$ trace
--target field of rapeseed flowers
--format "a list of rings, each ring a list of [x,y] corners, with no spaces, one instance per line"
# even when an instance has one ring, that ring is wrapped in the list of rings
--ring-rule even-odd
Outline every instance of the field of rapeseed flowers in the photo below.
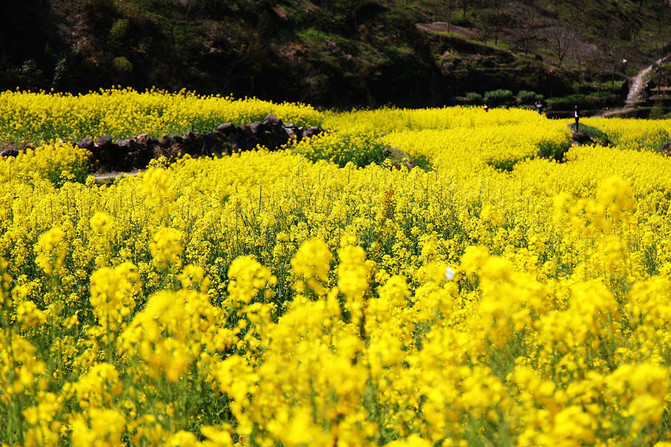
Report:
[[[572,147],[560,161],[538,155],[540,148],[569,148],[568,122],[548,120],[530,111],[464,108],[323,112],[302,105],[115,90],[77,97],[13,92],[0,95],[0,142],[18,142],[82,138],[105,133],[120,138],[143,133],[212,129],[222,121],[253,120],[272,112],[286,122],[323,125],[333,130],[317,140],[278,152],[254,151],[217,159],[182,159],[173,164],[154,162],[146,172],[102,186],[86,175],[85,151],[51,141],[0,164],[0,443],[14,445],[289,445],[489,446],[671,445],[671,177],[671,160],[655,152],[671,131],[671,121],[584,120],[608,134],[614,145]],[[430,161],[431,169],[393,169],[374,154],[385,144]],[[343,149],[378,162],[360,168],[339,156]]]

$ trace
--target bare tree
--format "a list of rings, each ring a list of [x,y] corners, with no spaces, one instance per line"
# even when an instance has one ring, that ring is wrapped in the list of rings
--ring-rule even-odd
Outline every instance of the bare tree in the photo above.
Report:
[[[548,28],[548,36],[552,46],[558,58],[558,66],[561,67],[565,58],[570,51],[577,40],[577,36],[569,29],[558,25]]]
[[[454,0],[441,0],[437,2],[438,9],[437,9],[439,13],[444,19],[447,24],[447,28],[448,32],[451,31],[452,21],[452,13],[454,9]]]
[[[534,40],[538,39],[537,32],[537,8],[532,3],[528,8],[528,12],[526,16],[526,19],[523,23],[522,29],[517,39],[517,43],[519,47],[524,53],[525,57],[531,51],[531,47]]]
[[[461,0],[462,17],[465,18],[468,5],[468,0]]]
[[[480,8],[484,6],[483,4],[484,0],[460,0],[461,12],[463,18],[465,18],[467,12],[469,8],[473,8],[472,10],[475,15],[479,14],[478,13]]]

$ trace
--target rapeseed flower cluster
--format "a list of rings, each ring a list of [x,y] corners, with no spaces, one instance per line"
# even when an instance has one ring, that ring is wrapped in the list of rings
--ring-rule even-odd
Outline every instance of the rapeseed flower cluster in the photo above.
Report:
[[[127,88],[112,88],[81,95],[73,95],[65,93],[49,94],[42,92],[8,91],[0,93],[0,143],[9,144],[39,143],[54,140],[79,140],[86,137],[96,138],[102,135],[109,135],[115,139],[131,138],[141,134],[148,134],[155,138],[168,134],[184,135],[187,131],[211,132],[224,122],[232,122],[237,125],[261,121],[271,112],[298,126],[320,125],[320,113],[308,105],[289,103],[276,104],[252,98],[238,99],[228,96],[204,96],[186,91],[171,93],[156,89],[140,92]]]
[[[84,154],[68,145],[49,144],[26,160],[0,160],[0,443],[34,445],[383,445],[398,446],[529,445],[667,445],[671,440],[671,330],[671,241],[669,160],[645,144],[631,145],[670,127],[668,121],[590,120],[590,124],[618,137],[613,147],[572,146],[562,163],[537,156],[539,144],[564,144],[569,140],[567,122],[546,120],[534,112],[459,108],[416,110],[387,109],[338,114],[259,102],[148,92],[115,91],[80,97],[35,95],[74,110],[91,111],[86,101],[115,107],[154,104],[155,113],[139,107],[134,124],[156,125],[164,114],[177,121],[192,119],[191,101],[206,110],[256,110],[260,115],[272,111],[287,122],[303,115],[335,130],[314,143],[319,151],[336,150],[345,134],[351,151],[372,141],[431,159],[432,170],[311,161],[293,150],[244,153],[218,159],[183,159],[171,165],[155,162],[146,172],[105,185],[61,174],[56,182],[46,173],[59,159],[58,172],[74,172]],[[54,124],[62,109],[36,104],[33,94],[5,93],[0,104],[24,101],[22,113],[50,113]],[[76,132],[122,133],[114,124],[82,112]],[[17,116],[13,129],[31,124]]]

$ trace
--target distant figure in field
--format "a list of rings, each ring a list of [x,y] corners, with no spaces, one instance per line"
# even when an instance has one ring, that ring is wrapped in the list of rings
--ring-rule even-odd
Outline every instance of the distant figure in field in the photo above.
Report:
[[[536,101],[535,104],[535,106],[539,115],[543,114],[542,113],[542,102],[540,101]]]
[[[575,128],[576,131],[580,130],[579,129],[579,109],[577,103],[574,107]]]
[[[488,112],[489,108],[487,104],[483,104],[485,105],[483,107],[485,112]]]

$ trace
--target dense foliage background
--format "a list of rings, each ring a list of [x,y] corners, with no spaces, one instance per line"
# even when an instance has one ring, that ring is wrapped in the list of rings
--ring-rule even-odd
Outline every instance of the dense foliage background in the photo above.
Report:
[[[0,31],[0,89],[53,89],[78,93],[119,84],[140,89],[151,87],[260,97],[265,99],[300,101],[328,107],[373,106],[388,104],[420,106],[459,102],[469,91],[480,94],[497,89],[525,90],[552,97],[583,93],[603,107],[611,105],[613,94],[620,98],[625,78],[669,51],[671,8],[666,0],[555,1],[543,0],[504,1],[500,0],[311,1],[261,0],[29,0],[1,3],[0,12],[7,18]],[[663,72],[655,81],[659,84],[669,83]]]

